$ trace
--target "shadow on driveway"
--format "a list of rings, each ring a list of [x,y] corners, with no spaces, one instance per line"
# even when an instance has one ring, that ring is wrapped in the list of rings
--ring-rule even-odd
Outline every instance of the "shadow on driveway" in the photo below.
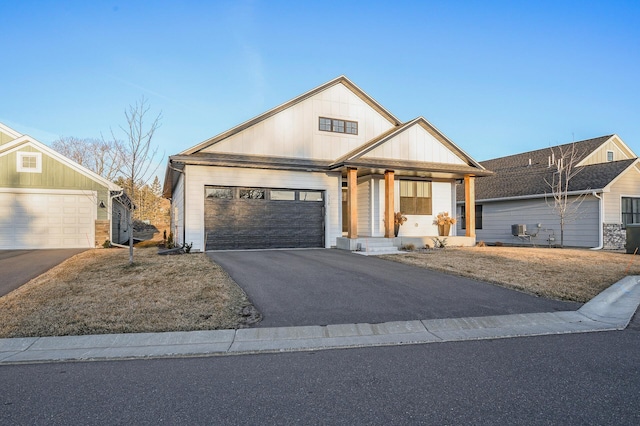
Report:
[[[577,309],[581,304],[547,299],[507,289],[491,284],[437,272],[374,257],[369,257],[334,249],[312,249],[306,250],[243,251],[209,252],[208,256],[227,271],[232,278],[242,287],[255,307],[264,315],[259,327],[270,327],[382,322],[559,311]]]

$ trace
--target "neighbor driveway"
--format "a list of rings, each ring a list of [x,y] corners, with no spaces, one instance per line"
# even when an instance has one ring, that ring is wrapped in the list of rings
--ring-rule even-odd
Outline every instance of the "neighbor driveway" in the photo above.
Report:
[[[71,257],[86,250],[87,249],[49,249],[45,250],[0,250],[0,298],[34,278]]]
[[[260,327],[319,325],[353,323],[377,323],[393,321],[467,317],[567,310],[576,310],[581,304],[546,299],[465,278],[445,274],[374,257],[369,257],[335,249],[311,249],[307,250],[235,251],[206,253],[219,265],[244,289],[251,301],[263,315]]]

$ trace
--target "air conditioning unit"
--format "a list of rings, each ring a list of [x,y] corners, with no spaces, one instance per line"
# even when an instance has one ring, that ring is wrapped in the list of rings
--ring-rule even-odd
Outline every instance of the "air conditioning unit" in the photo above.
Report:
[[[526,234],[526,224],[515,224],[513,225],[512,226],[512,235],[515,236],[521,236]]]

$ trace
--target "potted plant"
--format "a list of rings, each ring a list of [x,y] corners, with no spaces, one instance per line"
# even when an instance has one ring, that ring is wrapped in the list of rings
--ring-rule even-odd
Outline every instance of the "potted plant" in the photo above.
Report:
[[[394,236],[397,237],[398,235],[400,226],[407,221],[407,217],[405,216],[400,212],[396,212],[394,215]]]
[[[448,212],[440,212],[437,216],[434,222],[438,227],[439,236],[448,236],[450,232],[451,225],[455,224],[456,220],[454,217],[450,216]]]

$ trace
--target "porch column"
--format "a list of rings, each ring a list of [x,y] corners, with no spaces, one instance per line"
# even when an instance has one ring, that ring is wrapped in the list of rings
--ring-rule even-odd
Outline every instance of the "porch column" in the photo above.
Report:
[[[475,237],[475,191],[475,176],[471,175],[465,175],[464,180],[465,195],[465,199],[466,237]]]
[[[358,238],[357,221],[357,168],[347,168],[347,207],[348,219],[347,238]]]
[[[394,238],[394,202],[395,198],[394,189],[394,171],[388,169],[385,173],[385,200],[384,204],[385,208],[384,216],[385,230],[384,238]]]

